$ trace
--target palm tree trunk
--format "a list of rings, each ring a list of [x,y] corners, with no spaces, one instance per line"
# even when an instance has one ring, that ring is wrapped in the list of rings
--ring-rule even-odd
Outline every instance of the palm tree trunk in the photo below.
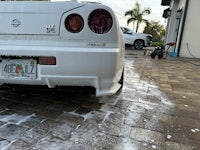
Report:
[[[137,20],[136,32],[137,34],[139,27],[139,22]]]
[[[135,25],[135,21],[133,21],[133,30],[134,32]]]

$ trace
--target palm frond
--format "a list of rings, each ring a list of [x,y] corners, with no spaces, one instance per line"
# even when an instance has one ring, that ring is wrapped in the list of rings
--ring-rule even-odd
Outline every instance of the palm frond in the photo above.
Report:
[[[134,18],[129,18],[127,21],[127,25],[130,25],[128,24],[137,20]]]
[[[146,15],[146,14],[150,14],[151,13],[151,9],[149,8],[147,8],[141,12],[141,14]]]
[[[125,12],[125,16],[132,16],[133,12],[133,10],[129,10]]]

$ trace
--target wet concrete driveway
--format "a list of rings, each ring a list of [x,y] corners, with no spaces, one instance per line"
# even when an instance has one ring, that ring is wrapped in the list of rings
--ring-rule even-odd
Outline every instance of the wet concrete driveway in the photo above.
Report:
[[[127,50],[125,64],[125,84],[123,90],[112,96],[108,96],[97,98],[79,90],[76,92],[73,90],[67,92],[20,90],[5,88],[0,88],[0,149],[3,150],[90,150],[170,150],[185,150],[200,149],[200,61],[193,59],[169,58],[160,60],[156,59],[152,59],[148,56],[143,56],[143,51]]]

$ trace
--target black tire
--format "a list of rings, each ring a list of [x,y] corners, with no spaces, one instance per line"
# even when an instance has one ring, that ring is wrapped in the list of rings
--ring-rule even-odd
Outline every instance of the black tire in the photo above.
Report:
[[[157,55],[158,55],[159,60],[160,59],[163,58],[163,51],[161,50],[159,50]]]
[[[121,76],[121,77],[119,81],[119,84],[121,84],[121,86],[119,90],[121,90],[123,88],[124,82],[124,68]]]
[[[158,57],[159,59],[163,58],[163,54],[159,54]]]
[[[144,42],[141,40],[137,40],[134,42],[134,46],[136,50],[140,50],[143,49],[144,45]]]
[[[155,51],[151,53],[151,58],[155,59],[154,58],[156,57],[157,53]]]

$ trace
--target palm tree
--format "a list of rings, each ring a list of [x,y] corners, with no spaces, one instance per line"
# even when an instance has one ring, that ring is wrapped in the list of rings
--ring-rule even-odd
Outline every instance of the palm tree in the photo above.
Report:
[[[125,12],[125,16],[130,16],[130,18],[128,18],[127,23],[128,24],[131,22],[133,22],[133,29],[134,27],[135,20],[137,22],[136,27],[136,32],[138,31],[140,23],[142,22],[146,22],[147,24],[147,20],[142,18],[144,17],[143,16],[148,14],[148,16],[151,12],[151,9],[149,8],[147,8],[141,11],[141,7],[139,3],[137,2],[136,1],[135,7],[131,10],[129,10]]]

